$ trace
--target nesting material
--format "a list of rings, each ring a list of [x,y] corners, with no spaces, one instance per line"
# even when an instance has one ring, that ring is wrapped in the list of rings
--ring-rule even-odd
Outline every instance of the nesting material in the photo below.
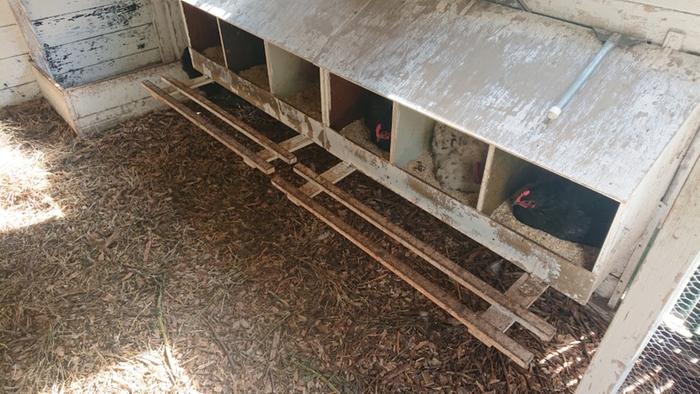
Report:
[[[285,98],[287,102],[296,108],[315,119],[320,121],[322,119],[321,106],[321,102],[320,83],[315,83],[292,96]]]
[[[382,150],[373,142],[369,138],[370,131],[366,126],[363,119],[358,119],[343,128],[339,133],[363,148],[384,159],[389,161],[389,152]]]
[[[201,52],[202,54],[209,59],[221,65],[225,65],[225,60],[223,52],[223,48],[219,46],[213,46],[215,47],[210,47]]]
[[[441,190],[450,196],[469,206],[475,207],[478,200],[478,191],[473,193],[467,193],[456,190],[447,189],[441,186],[435,175],[434,160],[431,152],[426,151],[420,156],[407,164],[406,171],[434,187]]]
[[[434,129],[431,147],[433,152],[435,178],[443,188],[466,193],[477,193],[480,189],[481,181],[488,151],[488,145],[441,123],[437,123]]]
[[[266,64],[260,64],[239,72],[239,75],[250,82],[259,87],[269,91],[270,89],[268,74],[268,72]]]
[[[598,248],[593,247],[559,239],[543,231],[528,226],[517,220],[513,214],[510,201],[505,201],[492,213],[491,218],[521,235],[531,240],[562,257],[577,265],[588,269],[592,268],[599,252]]]

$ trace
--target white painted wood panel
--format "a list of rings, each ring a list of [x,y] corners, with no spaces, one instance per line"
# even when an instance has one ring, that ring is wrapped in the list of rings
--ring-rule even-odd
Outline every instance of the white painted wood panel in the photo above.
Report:
[[[12,57],[28,53],[28,48],[17,25],[8,25],[10,26],[0,27],[0,59]]]
[[[405,3],[399,0],[349,2],[341,0],[299,0],[292,9],[282,0],[185,0],[314,63],[415,110],[497,146],[503,150],[620,201],[628,199],[684,122],[700,102],[700,58],[687,54],[666,51],[657,46],[642,44],[630,49],[615,49],[557,121],[547,127],[544,122],[546,111],[566,89],[601,45],[593,33],[586,28],[488,3],[476,4],[466,16],[442,11],[440,0]]]
[[[130,0],[64,0],[60,1],[54,0],[21,0],[25,5],[26,10],[32,20],[36,20],[59,15],[106,6],[119,3],[128,3]]]
[[[40,95],[40,90],[38,84],[35,82],[31,82],[26,84],[4,89],[0,89],[0,108],[18,104],[38,98]]]
[[[14,17],[7,0],[0,0],[0,27],[16,24]]]
[[[42,19],[32,19],[32,26],[37,36],[44,46],[54,47],[59,45],[86,39],[129,28],[152,23],[151,3],[147,0],[134,0],[132,1],[120,1],[110,5],[86,9]],[[29,4],[35,4],[32,0]]]
[[[127,56],[159,48],[158,41],[153,26],[149,24],[112,33],[55,47],[47,55],[47,61],[51,64],[56,80],[60,83],[64,82],[64,75],[80,73],[80,69]],[[134,68],[127,65],[126,69],[115,69],[113,74],[119,74]]]
[[[2,89],[22,85],[34,81],[34,80],[29,63],[30,60],[28,55],[22,55],[9,58],[0,59],[0,89]]]
[[[66,74],[60,75],[59,78],[63,87],[68,88],[82,85],[86,85],[90,82],[98,81],[119,75],[123,75],[140,68],[159,63],[161,58],[160,52],[158,48],[133,54],[82,68]]]
[[[111,108],[121,107],[130,103],[140,101],[150,96],[148,92],[140,86],[143,80],[149,80],[161,86],[160,76],[167,76],[186,81],[186,76],[177,63],[159,66],[149,67],[128,75],[113,78],[83,86],[67,89],[67,95],[73,106],[77,119],[89,118],[94,120],[88,121],[82,120],[83,124],[99,123],[110,117],[105,111]],[[120,114],[120,119],[124,119],[128,113]]]

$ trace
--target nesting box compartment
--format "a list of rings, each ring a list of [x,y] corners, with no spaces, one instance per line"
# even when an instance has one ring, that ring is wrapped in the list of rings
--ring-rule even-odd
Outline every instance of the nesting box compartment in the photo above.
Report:
[[[393,134],[392,120],[393,116],[393,105],[392,101],[335,74],[329,73],[325,79],[330,96],[328,102],[328,125],[345,137],[378,157],[388,161],[390,157],[390,151],[382,149],[370,139],[370,134],[375,132],[366,125],[370,123],[375,124],[374,120],[369,119],[377,117],[377,112],[384,112],[385,131]]]
[[[281,98],[299,110],[319,121],[322,119],[320,71],[318,67],[305,60],[270,43],[266,43],[265,48],[268,63],[270,90],[274,95]]]
[[[212,16],[188,22],[189,30],[219,30],[227,65],[214,61],[200,51],[217,44],[210,41],[191,46],[195,68],[274,117],[361,172],[575,300],[584,304],[605,281],[623,287],[620,274],[631,261],[639,240],[653,221],[655,210],[700,123],[698,104],[700,59],[689,54],[671,53],[649,44],[614,49],[556,122],[544,122],[548,110],[600,47],[600,41],[586,28],[488,3],[475,3],[466,14],[441,13],[438,0],[433,8],[402,8],[406,12],[394,13],[401,1],[370,2],[364,7],[341,1],[303,0],[291,10],[276,3],[212,0],[204,7],[194,0],[184,0],[183,9],[198,8],[212,12]],[[510,200],[516,188],[545,175],[582,188],[583,193],[617,208],[602,247],[589,250],[526,227],[512,217]],[[431,141],[436,125],[448,125],[486,154],[481,182],[468,198],[442,186],[430,168],[417,169],[416,163],[430,164]],[[269,89],[253,83],[230,60],[236,46],[226,43],[229,30],[265,51],[265,58],[245,55],[266,66]],[[391,137],[390,152],[378,148],[365,124],[368,100],[378,102],[391,109],[387,129]],[[303,100],[314,108],[307,108],[295,97],[314,87],[319,83],[321,115],[317,98]],[[343,24],[344,29],[325,37],[326,27]],[[332,6],[334,13],[322,12]],[[601,295],[610,296],[608,287]]]

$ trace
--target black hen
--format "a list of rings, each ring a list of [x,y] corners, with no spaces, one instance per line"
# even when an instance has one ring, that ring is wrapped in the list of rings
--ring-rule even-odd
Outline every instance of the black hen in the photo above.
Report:
[[[602,246],[617,209],[617,204],[606,198],[576,184],[562,179],[552,179],[528,185],[520,189],[515,195],[513,202],[513,213],[516,219],[529,226],[546,232],[560,239],[597,247]]]
[[[366,102],[365,119],[364,117],[365,124],[369,130],[369,139],[373,142],[381,149],[385,151],[390,151],[391,135],[392,111],[392,102],[389,100],[374,94],[369,94]]]
[[[190,79],[198,78],[203,75],[194,68],[192,61],[191,54],[189,48],[185,48],[182,55],[181,59],[181,63],[183,71],[187,74]]]

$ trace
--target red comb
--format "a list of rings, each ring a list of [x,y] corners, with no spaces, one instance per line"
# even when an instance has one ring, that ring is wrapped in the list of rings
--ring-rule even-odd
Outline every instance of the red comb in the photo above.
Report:
[[[521,206],[526,207],[523,201],[523,198],[529,195],[530,195],[531,191],[527,189],[523,191],[522,191],[518,197],[516,198],[515,203],[516,205],[520,205]]]

